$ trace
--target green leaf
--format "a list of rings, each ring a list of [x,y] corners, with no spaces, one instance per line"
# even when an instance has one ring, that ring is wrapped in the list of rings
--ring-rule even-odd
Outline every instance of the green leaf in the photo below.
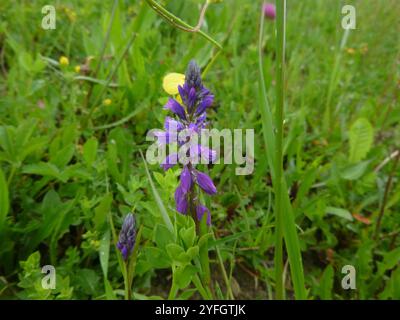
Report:
[[[145,256],[147,261],[155,268],[159,268],[160,269],[166,268],[170,266],[172,261],[169,258],[165,253],[165,251],[155,247],[144,247],[143,250]]]
[[[108,270],[109,257],[110,245],[110,232],[108,229],[104,234],[100,241],[99,250],[99,255],[100,263],[103,273],[105,280],[107,280]]]
[[[324,271],[320,281],[320,298],[323,300],[330,300],[332,299],[332,295],[333,281],[334,271],[332,265],[328,265]]]
[[[105,292],[107,300],[117,300],[116,295],[115,295],[111,285],[109,281],[106,279],[104,279]]]
[[[0,169],[0,231],[3,230],[3,229],[9,209],[9,197],[8,186],[3,172],[1,168]]]
[[[259,75],[258,98],[259,110],[261,115],[265,152],[263,161],[267,162],[272,176],[273,184],[276,184],[276,171],[277,165],[275,162],[275,158],[270,150],[276,150],[274,127],[272,120],[273,116],[268,99],[264,74],[263,59],[263,52],[264,16],[260,13],[261,21],[259,31],[258,51],[259,53],[258,57]],[[296,299],[305,299],[307,295],[304,282],[304,276],[300,246],[293,210],[288,194],[285,192],[283,196],[285,214],[283,216],[283,228],[284,238],[288,255],[294,290]],[[287,190],[285,178],[283,182],[282,190]]]
[[[174,243],[172,243],[166,246],[166,250],[169,256],[172,260],[176,260],[178,256],[184,253],[186,253],[185,252],[182,247]]]
[[[23,173],[32,174],[51,177],[54,178],[60,178],[60,172],[58,168],[54,164],[46,162],[39,162],[39,163],[27,165],[23,167],[22,171]]]
[[[111,194],[106,194],[102,199],[99,204],[95,209],[95,211],[94,222],[97,229],[100,229],[105,222],[111,209],[111,204],[113,199]]]
[[[191,261],[193,259],[197,256],[198,256],[199,252],[199,246],[195,245],[197,246],[194,246],[190,248],[186,251],[186,253]]]
[[[202,235],[198,241],[198,245],[201,249],[203,246],[207,246],[207,248],[208,250],[208,247],[212,247],[210,246],[209,245],[209,239],[212,238],[212,233],[207,233],[203,235]]]
[[[370,149],[372,145],[373,139],[373,128],[369,121],[365,118],[359,118],[354,122],[349,131],[349,140],[350,146],[349,161],[354,163],[360,161],[366,156]]]
[[[166,248],[164,247],[169,244],[174,242],[174,236],[165,225],[161,224],[157,224],[154,230],[154,240],[156,243],[158,248],[162,249]]]
[[[353,221],[353,217],[349,211],[345,209],[341,208],[331,207],[326,207],[325,212],[328,214],[332,214],[350,221]]]
[[[356,164],[351,165],[347,167],[340,172],[340,175],[343,179],[348,180],[355,180],[360,178],[365,172],[369,165],[370,161],[363,161]]]
[[[191,226],[193,227],[187,228],[188,229],[182,228],[180,231],[180,236],[183,241],[186,248],[189,248],[193,246],[196,235],[195,226]]]
[[[190,265],[186,265],[186,266],[177,267],[174,273],[175,282],[179,288],[179,289],[183,289],[187,287],[190,283],[192,279],[192,277],[196,274],[197,270],[195,266]]]
[[[170,218],[165,207],[157,190],[154,184],[149,171],[148,168],[146,161],[144,158],[142,153],[140,152],[142,159],[144,163],[147,176],[155,199],[160,211],[162,217],[167,227],[170,231],[170,232],[174,234],[174,228]]]
[[[80,288],[80,290],[89,295],[96,295],[98,291],[99,284],[101,283],[99,277],[99,276],[94,270],[90,269],[80,269],[76,276],[76,280]]]
[[[50,162],[59,168],[64,168],[71,160],[74,154],[75,150],[75,146],[70,144],[64,147],[57,151],[57,153],[50,160]]]
[[[83,157],[86,163],[90,166],[91,166],[96,159],[97,154],[98,142],[96,138],[93,137],[86,141],[86,142],[83,147]]]

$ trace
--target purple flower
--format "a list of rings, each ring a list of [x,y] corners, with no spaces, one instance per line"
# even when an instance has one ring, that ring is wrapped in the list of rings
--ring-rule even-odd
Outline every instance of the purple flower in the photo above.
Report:
[[[185,75],[185,82],[188,86],[196,88],[200,88],[202,85],[201,72],[199,67],[194,60],[191,60],[187,68]]]
[[[168,143],[178,142],[178,147],[189,142],[189,150],[184,155],[189,156],[189,162],[185,164],[181,172],[179,185],[175,191],[175,198],[176,210],[182,214],[187,214],[189,209],[192,210],[191,215],[200,219],[207,212],[207,224],[211,224],[211,215],[209,209],[199,203],[199,189],[195,188],[195,182],[206,193],[212,195],[217,193],[216,187],[210,177],[206,174],[194,169],[200,157],[203,163],[213,163],[216,159],[216,152],[198,143],[193,137],[199,134],[201,129],[205,128],[206,124],[206,117],[207,109],[212,106],[214,100],[214,96],[208,89],[203,86],[200,69],[194,61],[190,61],[185,74],[185,84],[178,86],[178,91],[182,101],[182,105],[171,97],[164,108],[173,112],[180,119],[176,120],[170,117],[166,118],[164,123],[165,131],[158,132],[156,136]],[[164,170],[169,170],[184,154],[169,154],[161,165]],[[194,202],[189,204],[189,201]],[[180,137],[177,136],[181,133]]]
[[[135,221],[134,216],[130,213],[125,217],[119,236],[119,240],[117,244],[117,248],[118,248],[122,255],[124,260],[126,261],[133,250],[135,244],[136,238]]]
[[[196,212],[197,218],[200,222],[205,213],[207,213],[207,225],[211,225],[211,215],[209,209],[201,204],[200,204],[196,206]]]
[[[178,212],[182,214],[186,214],[187,213],[188,203],[186,197],[186,193],[182,190],[181,185],[179,185],[175,192],[175,196],[176,208]]]
[[[182,190],[185,194],[188,193],[191,187],[192,183],[192,179],[190,171],[188,167],[186,166],[184,166],[180,178],[180,186]]]
[[[206,111],[206,109],[212,105],[214,100],[214,96],[210,94],[211,95],[206,95],[202,100],[199,105],[196,111],[196,114],[200,115]]]
[[[211,195],[215,194],[217,191],[217,190],[213,182],[210,177],[206,174],[199,171],[198,170],[196,175],[197,179],[197,184],[207,193]]]
[[[263,10],[265,17],[269,19],[274,20],[276,16],[276,9],[274,4],[270,3],[264,3],[263,6]]]
[[[184,108],[175,100],[171,98],[170,97],[167,103],[163,108],[171,111],[177,115],[182,119],[185,119],[186,117]]]

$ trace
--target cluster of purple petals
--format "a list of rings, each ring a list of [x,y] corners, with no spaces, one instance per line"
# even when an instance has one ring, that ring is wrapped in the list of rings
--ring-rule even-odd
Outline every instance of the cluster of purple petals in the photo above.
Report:
[[[134,216],[130,213],[125,217],[119,236],[119,240],[117,244],[117,248],[118,248],[122,255],[124,260],[126,261],[132,252],[135,244],[136,238],[135,221]]]
[[[191,132],[199,134],[201,129],[206,126],[206,110],[213,104],[214,96],[202,83],[200,69],[194,61],[190,61],[185,76],[185,83],[181,86],[177,86],[182,103],[171,97],[163,108],[172,112],[176,118],[166,117],[164,125],[165,131],[160,131],[156,133],[159,143],[169,144],[176,143],[180,146],[189,141],[179,141],[178,134],[183,130],[187,130],[190,136]],[[196,169],[196,161],[190,161],[183,168],[180,177],[180,183],[175,192],[175,199],[177,211],[182,214],[188,214],[189,207],[196,211],[199,222],[206,213],[207,215],[207,224],[211,225],[211,217],[209,209],[202,204],[200,202],[194,191],[194,186],[197,185],[206,193],[210,195],[216,194],[217,190],[211,178],[206,174]],[[200,144],[190,144],[190,157],[194,156],[197,159],[206,159],[202,162],[213,163],[216,157],[216,152]],[[168,155],[161,165],[164,170],[171,169],[178,161],[179,153],[173,153]]]

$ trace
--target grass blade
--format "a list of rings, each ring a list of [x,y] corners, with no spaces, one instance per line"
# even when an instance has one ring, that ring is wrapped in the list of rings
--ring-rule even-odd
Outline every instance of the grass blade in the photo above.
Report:
[[[163,219],[167,227],[172,234],[175,234],[173,225],[165,207],[157,190],[154,184],[149,171],[148,168],[146,161],[140,149],[139,151],[141,156],[143,160],[147,176],[155,199]]]
[[[287,192],[283,192],[283,196],[282,198],[284,211],[283,220],[283,235],[285,240],[286,248],[288,255],[292,279],[296,299],[306,299],[306,292],[304,282],[304,278],[300,246],[292,208]],[[264,16],[261,12],[259,42],[259,84],[260,110],[262,121],[264,142],[268,151],[271,150],[276,150],[275,145],[275,139],[274,128],[272,118],[272,113],[268,99],[264,77],[263,65],[262,60],[263,56],[262,49],[262,44],[264,24]],[[275,159],[271,152],[266,152],[266,156],[271,172],[272,179],[275,184],[276,178]],[[282,178],[282,191],[287,190],[286,181]]]

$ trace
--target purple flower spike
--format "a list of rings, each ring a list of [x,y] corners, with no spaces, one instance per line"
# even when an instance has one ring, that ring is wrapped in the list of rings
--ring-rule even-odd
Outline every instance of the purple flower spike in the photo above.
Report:
[[[180,178],[180,186],[182,190],[185,194],[188,193],[191,187],[192,183],[192,179],[190,171],[188,167],[186,166],[184,166]]]
[[[175,192],[175,196],[176,208],[177,211],[182,214],[186,214],[187,212],[188,205],[186,197],[186,195],[183,191],[180,185],[178,187]]]
[[[210,177],[206,174],[199,171],[197,171],[197,184],[207,193],[211,195],[216,194],[217,190],[215,186]]]
[[[156,135],[161,143],[167,144],[176,143],[179,147],[189,142],[189,148],[185,156],[189,156],[188,163],[184,165],[180,176],[180,181],[179,185],[175,191],[175,200],[176,210],[180,213],[185,215],[196,216],[200,220],[207,212],[207,224],[211,225],[211,215],[209,210],[204,206],[198,202],[200,189],[211,195],[216,194],[217,190],[211,178],[206,174],[192,169],[199,163],[205,164],[214,163],[217,157],[217,153],[213,150],[201,145],[201,141],[197,139],[202,129],[208,125],[206,118],[208,110],[214,103],[214,95],[202,83],[200,67],[194,61],[190,61],[185,74],[185,81],[183,85],[178,85],[178,90],[181,100],[180,104],[177,100],[170,98],[164,108],[169,110],[175,114],[175,118],[166,117],[164,125],[165,131],[157,132]],[[175,154],[170,154],[166,158],[161,166],[165,170],[169,169],[178,162],[179,155]],[[194,187],[196,182],[200,188]]]
[[[171,111],[177,115],[182,119],[185,119],[186,117],[184,108],[175,100],[171,98],[170,97],[167,103],[163,108]]]
[[[264,3],[263,8],[263,10],[265,17],[271,20],[274,20],[276,16],[276,9],[274,4],[270,3]]]
[[[211,215],[209,209],[201,204],[200,204],[196,206],[196,210],[197,218],[200,222],[205,213],[207,213],[207,225],[210,226],[211,224]]]
[[[132,253],[135,243],[136,239],[135,220],[133,215],[130,213],[125,217],[119,236],[119,240],[117,244],[117,247],[120,251],[122,255],[124,260],[126,261],[131,253]]]

